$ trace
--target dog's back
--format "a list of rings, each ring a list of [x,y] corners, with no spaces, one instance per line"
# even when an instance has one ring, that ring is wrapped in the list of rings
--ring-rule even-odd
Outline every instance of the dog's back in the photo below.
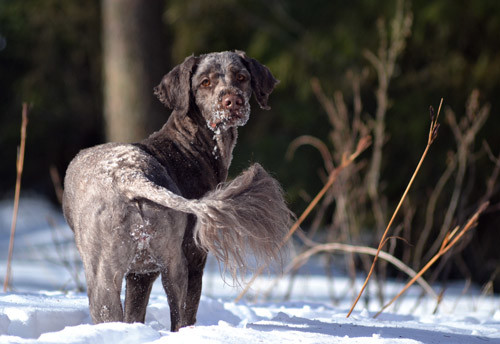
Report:
[[[166,188],[179,195],[179,190],[168,175],[164,167],[153,157],[131,144],[108,143],[83,150],[74,158],[68,167],[64,181],[65,189],[63,196],[63,208],[64,214],[73,231],[89,229],[89,222],[94,218],[98,218],[106,212],[105,208],[113,209],[114,218],[109,217],[109,221],[116,221],[120,210],[125,210],[124,204],[128,204],[135,201],[134,188],[141,188],[135,181],[140,176],[149,180],[156,185]],[[88,218],[83,218],[80,214],[87,214]]]

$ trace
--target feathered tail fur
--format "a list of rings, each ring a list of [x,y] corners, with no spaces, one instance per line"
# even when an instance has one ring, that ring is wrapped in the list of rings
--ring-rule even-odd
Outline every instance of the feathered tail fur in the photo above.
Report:
[[[225,267],[231,274],[234,280],[238,280],[238,272],[242,273],[248,268],[247,259],[249,254],[253,254],[259,263],[269,263],[281,257],[282,242],[290,226],[294,216],[285,203],[282,190],[278,182],[265,171],[260,164],[254,164],[232,181],[221,185],[200,199],[188,200],[170,191],[148,182],[142,185],[138,194],[135,188],[134,195],[144,197],[170,208],[188,213],[194,213],[197,217],[197,223],[194,233],[197,244],[204,249],[211,252]]]
[[[238,271],[243,272],[247,269],[246,259],[247,253],[252,253],[258,261],[267,263],[280,258],[281,247],[283,239],[290,227],[293,214],[287,207],[283,197],[283,192],[278,182],[273,178],[258,164],[254,165],[230,182],[220,186],[197,202],[195,213],[198,219],[195,231],[195,239],[200,246],[213,253],[218,260],[224,264],[235,279]]]

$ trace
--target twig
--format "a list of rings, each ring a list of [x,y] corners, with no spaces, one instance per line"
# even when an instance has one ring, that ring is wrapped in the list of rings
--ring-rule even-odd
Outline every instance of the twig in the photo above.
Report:
[[[486,141],[483,141],[483,146],[489,158],[494,164],[495,166],[493,171],[488,179],[487,183],[486,184],[486,193],[481,199],[483,202],[490,199],[493,194],[495,189],[494,187],[498,178],[500,174],[500,155],[497,157],[494,156],[489,146]]]
[[[420,277],[442,256],[452,248],[469,230],[477,225],[477,221],[481,213],[488,207],[489,203],[485,201],[479,208],[476,212],[468,221],[462,230],[457,234],[459,228],[455,228],[451,233],[449,231],[447,234],[441,245],[440,250],[436,254],[405,286],[392,300],[382,307],[382,308],[374,317],[378,316],[398,298]]]
[[[439,249],[438,245],[443,239],[451,225],[455,214],[460,210],[459,206],[460,198],[463,198],[463,187],[470,157],[472,147],[475,139],[479,131],[483,126],[490,113],[489,109],[489,105],[484,105],[479,109],[478,99],[479,95],[478,91],[474,90],[469,97],[466,114],[459,123],[457,123],[455,114],[451,109],[447,109],[445,113],[447,120],[454,135],[457,145],[457,151],[456,156],[457,162],[457,170],[455,178],[454,185],[447,210],[437,238],[432,245],[427,255],[424,256],[424,260],[430,259]]]
[[[26,129],[28,121],[28,104],[23,102],[22,109],[21,139],[17,160],[16,167],[17,172],[16,181],[13,213],[9,244],[8,256],[6,273],[4,282],[3,291],[6,292],[9,287],[9,284],[11,272],[11,264],[13,252],[14,241],[15,231],[16,227],[20,193],[21,182],[21,178],[23,170],[24,160],[25,147],[26,135]]]
[[[368,274],[364,283],[359,293],[350,310],[347,315],[348,318],[354,309],[361,296],[365,289],[372,274],[380,252],[382,248],[385,243],[385,239],[391,226],[409,191],[431,146],[437,136],[439,125],[438,120],[442,105],[444,99],[441,99],[437,114],[438,115],[434,116],[434,111],[432,107],[430,109],[431,119],[431,123],[429,131],[428,140],[427,145],[417,166],[414,173],[411,178],[409,183],[400,200],[383,234],[375,256]]]
[[[340,165],[331,172],[327,182],[311,202],[302,214],[292,226],[278,247],[279,250],[285,245],[294,233],[327,191],[336,180],[340,173],[354,161],[362,152],[368,148],[371,143],[371,139],[370,136],[365,136],[359,140],[357,147],[355,152],[349,156],[344,156]],[[263,272],[267,265],[262,265],[255,273],[242,291],[237,297],[234,302],[238,302],[248,291],[258,276]]]
[[[294,258],[292,262],[285,268],[283,275],[285,275],[291,271],[297,269],[301,266],[312,256],[320,252],[326,252],[341,251],[353,253],[365,254],[374,256],[378,254],[380,258],[390,263],[410,277],[415,277],[418,273],[403,263],[403,262],[392,255],[384,251],[378,251],[375,249],[370,247],[349,245],[340,243],[329,243],[327,244],[317,244]],[[418,277],[416,280],[427,293],[437,300],[438,296],[431,287],[422,277]]]
[[[66,269],[75,283],[76,289],[81,292],[85,290],[84,286],[80,280],[79,275],[79,270],[76,262],[78,261],[77,255],[74,257],[73,264],[71,258],[69,257],[69,253],[75,250],[64,248],[64,243],[57,236],[62,234],[61,229],[57,224],[53,217],[47,216],[46,220],[51,228],[52,241],[54,245],[59,260],[55,259],[54,264],[62,264]]]
[[[456,154],[450,153],[448,159],[446,169],[439,179],[428,200],[425,215],[425,222],[423,228],[419,234],[419,237],[415,246],[413,258],[413,265],[415,266],[419,265],[423,255],[424,247],[428,242],[428,239],[434,224],[434,218],[437,202],[442,193],[445,186],[454,171],[457,164]]]
[[[334,164],[328,148],[322,141],[315,137],[307,135],[303,135],[293,140],[290,144],[288,149],[286,153],[286,159],[290,160],[298,147],[302,145],[310,145],[316,148],[320,153],[323,159],[325,165],[325,169],[329,172],[334,169]]]
[[[55,165],[51,165],[49,169],[50,176],[53,183],[55,193],[58,200],[59,204],[62,204],[63,187],[62,185],[61,178],[57,169]]]
[[[385,122],[387,110],[389,109],[389,100],[388,93],[389,85],[394,75],[397,59],[404,49],[406,44],[406,38],[410,35],[413,17],[404,1],[400,0],[397,4],[395,15],[391,23],[389,34],[387,31],[387,27],[383,20],[378,20],[377,25],[379,32],[380,42],[377,54],[369,50],[365,50],[363,54],[366,59],[372,64],[376,71],[378,80],[378,86],[376,93],[377,106],[373,123],[373,145],[372,156],[366,179],[367,192],[371,202],[376,225],[377,235],[382,232],[386,219],[386,210],[383,206],[379,192],[380,178],[382,162],[382,151],[386,136],[385,132],[386,126]]]

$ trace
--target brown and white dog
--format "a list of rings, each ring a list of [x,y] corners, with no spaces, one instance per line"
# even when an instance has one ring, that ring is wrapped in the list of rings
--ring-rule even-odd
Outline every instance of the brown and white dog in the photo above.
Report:
[[[84,264],[91,315],[94,323],[114,321],[143,322],[153,282],[160,274],[170,307],[172,331],[195,323],[202,287],[202,276],[208,252],[212,252],[234,275],[245,267],[245,254],[250,253],[267,261],[280,257],[279,246],[288,229],[292,215],[285,204],[279,184],[257,163],[229,183],[225,183],[237,135],[237,127],[246,124],[250,113],[249,99],[253,93],[261,108],[268,109],[267,100],[277,82],[268,69],[242,52],[236,51],[189,57],[165,76],[154,90],[160,101],[173,110],[166,124],[158,131],[139,143],[131,144],[108,143],[83,150],[73,159],[66,172],[63,205],[64,214],[75,235],[75,240]],[[127,280],[124,311],[120,299],[123,277]]]

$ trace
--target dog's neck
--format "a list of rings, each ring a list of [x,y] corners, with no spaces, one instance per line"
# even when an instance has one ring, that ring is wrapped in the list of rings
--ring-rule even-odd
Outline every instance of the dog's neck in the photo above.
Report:
[[[192,111],[184,116],[171,116],[174,128],[184,137],[178,139],[190,142],[191,145],[196,145],[195,149],[202,152],[209,152],[211,157],[221,169],[225,171],[224,181],[227,176],[227,172],[230,166],[232,159],[232,153],[237,140],[237,129],[233,127],[225,129],[211,129],[199,112],[195,106],[196,111]],[[193,147],[188,150],[191,151]]]
[[[237,139],[237,129],[233,127],[216,133],[209,128],[199,113],[181,113],[174,111],[165,125],[139,144],[144,147],[164,165],[171,176],[181,188],[185,197],[192,198],[200,197],[208,191],[213,189],[220,183],[225,181],[232,158],[232,152]],[[183,185],[185,180],[189,180],[189,185]],[[182,178],[189,174],[192,178]]]
[[[232,152],[235,146],[237,137],[237,130],[234,126],[223,131],[212,132],[213,136],[212,135],[213,145],[212,153],[215,159],[220,159],[227,170],[228,170],[232,160]]]

